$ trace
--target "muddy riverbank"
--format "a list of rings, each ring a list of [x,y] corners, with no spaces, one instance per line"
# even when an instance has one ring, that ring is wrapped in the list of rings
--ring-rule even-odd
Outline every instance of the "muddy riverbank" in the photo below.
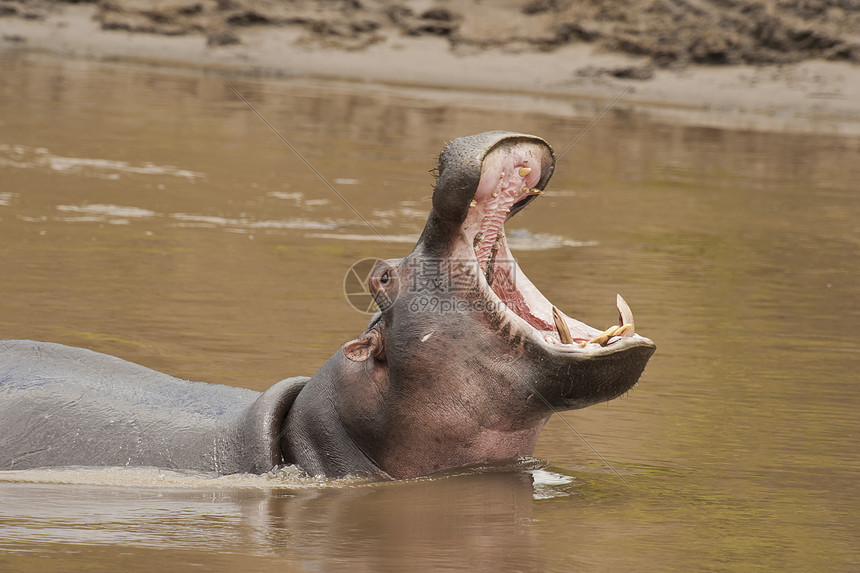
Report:
[[[657,2],[653,1],[588,3],[541,0],[501,3],[491,8],[484,3],[348,1],[251,2],[246,0],[114,0],[91,3],[0,0],[0,50],[48,52],[78,58],[142,62],[273,76],[310,76],[498,92],[529,92],[555,97],[613,98],[626,88],[625,104],[681,112],[689,122],[802,130],[809,122],[824,122],[826,132],[855,133],[860,119],[860,38],[860,7],[851,2]]]

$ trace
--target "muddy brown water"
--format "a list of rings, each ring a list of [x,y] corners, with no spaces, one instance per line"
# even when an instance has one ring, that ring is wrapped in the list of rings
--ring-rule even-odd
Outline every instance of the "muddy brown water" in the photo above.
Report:
[[[857,570],[860,507],[858,425],[860,350],[854,328],[860,318],[860,141],[826,134],[730,130],[669,123],[621,104],[609,113],[560,160],[548,193],[507,225],[513,250],[525,272],[561,309],[598,327],[614,323],[614,293],[621,292],[635,312],[637,329],[659,346],[638,386],[622,399],[550,420],[533,459],[511,466],[466,470],[435,478],[385,484],[313,481],[289,469],[266,476],[212,476],[122,468],[0,472],[0,565],[5,570],[143,569],[448,570]],[[234,85],[383,236],[381,240],[235,96],[218,75],[6,55],[0,65],[0,337],[53,341],[102,351],[184,378],[263,389],[287,375],[311,374],[367,321],[343,297],[343,279],[350,265],[361,258],[404,256],[411,248],[427,213],[434,159],[443,141],[492,128],[541,134],[560,151],[606,104],[300,80],[231,79]]]

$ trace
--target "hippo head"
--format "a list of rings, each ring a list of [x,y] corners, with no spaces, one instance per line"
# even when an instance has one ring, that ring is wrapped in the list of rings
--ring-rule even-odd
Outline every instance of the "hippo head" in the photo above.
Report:
[[[503,132],[490,132],[454,140],[441,153],[430,215],[417,245],[407,257],[380,262],[369,276],[369,288],[380,309],[361,336],[345,344],[303,390],[290,412],[288,458],[312,473],[332,475],[361,472],[404,478],[477,462],[515,458],[533,453],[541,428],[554,411],[580,408],[615,398],[635,385],[656,345],[633,332],[632,312],[618,296],[619,325],[602,332],[561,313],[525,276],[513,258],[505,237],[504,223],[542,193],[554,169],[553,151],[545,141],[534,136]]]

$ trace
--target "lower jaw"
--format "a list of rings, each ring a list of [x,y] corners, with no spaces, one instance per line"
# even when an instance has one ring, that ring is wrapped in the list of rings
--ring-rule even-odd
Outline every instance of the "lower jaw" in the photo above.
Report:
[[[506,243],[503,230],[498,239],[500,247],[494,250],[486,264],[484,275],[488,286],[499,299],[514,314],[526,322],[546,343],[554,345],[573,345],[584,347],[590,344],[606,346],[615,342],[622,337],[632,337],[634,333],[633,317],[629,307],[621,296],[617,295],[619,323],[601,332],[566,316],[544,297],[539,305],[551,308],[551,319],[547,320],[538,315],[543,314],[532,307],[517,286],[517,276],[520,271]]]

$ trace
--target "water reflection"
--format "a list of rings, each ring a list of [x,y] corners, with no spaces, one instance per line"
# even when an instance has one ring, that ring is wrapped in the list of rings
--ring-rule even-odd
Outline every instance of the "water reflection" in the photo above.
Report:
[[[523,571],[543,571],[545,561],[531,531],[534,474],[527,471],[490,471],[426,480],[380,484],[345,484],[338,487],[207,487],[124,487],[0,482],[0,524],[0,547],[45,547],[52,543],[125,546],[129,548],[194,549],[284,558],[293,563],[313,562],[326,563],[326,568],[375,571],[380,567],[437,570],[453,564],[479,571],[497,570],[502,564]],[[540,470],[543,494],[569,483],[569,479]]]

